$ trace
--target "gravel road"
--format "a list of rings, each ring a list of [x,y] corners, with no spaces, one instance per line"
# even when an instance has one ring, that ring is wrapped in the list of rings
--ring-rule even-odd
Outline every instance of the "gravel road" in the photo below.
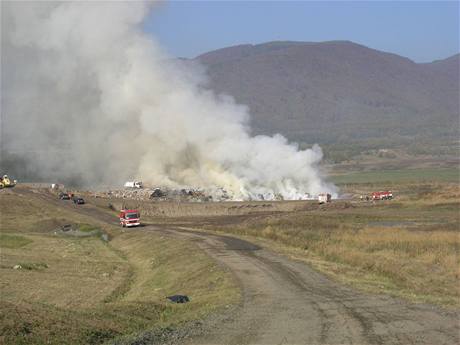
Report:
[[[240,284],[243,292],[243,300],[239,308],[229,315],[205,322],[204,333],[186,341],[187,344],[351,344],[460,344],[459,324],[460,316],[459,311],[446,311],[434,306],[409,303],[392,297],[372,295],[356,291],[338,284],[300,262],[293,261],[240,239],[192,231],[149,226],[146,230],[189,239],[194,241],[213,258],[230,269]]]

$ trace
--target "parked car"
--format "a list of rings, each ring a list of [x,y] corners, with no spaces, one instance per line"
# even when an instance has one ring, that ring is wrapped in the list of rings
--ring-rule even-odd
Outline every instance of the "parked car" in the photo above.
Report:
[[[79,205],[81,204],[85,204],[85,202],[83,198],[79,197],[74,197],[73,200],[74,203]]]
[[[64,200],[70,200],[70,197],[68,193],[60,192],[58,196],[59,196],[59,199]]]

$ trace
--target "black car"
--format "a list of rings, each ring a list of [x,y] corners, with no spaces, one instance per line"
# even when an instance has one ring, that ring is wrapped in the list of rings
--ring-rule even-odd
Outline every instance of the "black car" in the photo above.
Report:
[[[79,205],[84,204],[85,204],[85,202],[83,198],[79,197],[74,197],[73,200],[74,203]]]
[[[64,200],[70,200],[70,196],[66,193],[62,192],[60,193],[59,194],[59,199]]]

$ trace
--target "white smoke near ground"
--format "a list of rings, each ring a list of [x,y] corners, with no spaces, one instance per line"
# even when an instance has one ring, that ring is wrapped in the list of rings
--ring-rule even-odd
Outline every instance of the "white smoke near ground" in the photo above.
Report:
[[[227,190],[236,198],[244,199],[278,194],[287,199],[296,199],[308,193],[335,192],[335,187],[324,182],[317,167],[323,155],[319,146],[300,151],[296,144],[291,144],[282,136],[251,136],[248,124],[249,116],[247,107],[236,104],[231,97],[215,94],[204,87],[206,79],[202,69],[166,56],[156,42],[142,30],[142,22],[153,6],[143,2],[2,2],[2,142],[5,148],[26,160],[28,167],[40,175],[56,181],[74,181],[82,185],[121,185],[124,181],[135,178],[153,186],[179,187],[190,186],[206,189],[221,187]]]

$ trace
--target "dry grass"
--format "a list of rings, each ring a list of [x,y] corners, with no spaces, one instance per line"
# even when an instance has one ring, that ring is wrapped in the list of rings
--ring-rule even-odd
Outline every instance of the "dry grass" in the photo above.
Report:
[[[158,234],[135,229],[124,232],[118,227],[111,226],[89,218],[45,197],[39,192],[25,195],[10,190],[6,193],[0,192],[0,206],[9,216],[1,216],[0,289],[0,343],[11,344],[98,344],[118,336],[123,336],[158,327],[177,326],[180,322],[195,319],[239,300],[239,293],[230,274],[218,266],[191,243],[181,240],[163,237]],[[77,238],[54,232],[61,224],[80,224],[80,230],[89,231],[100,228],[109,233],[112,240],[107,243],[96,237]],[[180,293],[191,295],[191,302],[185,305],[178,305],[166,302],[165,296]]]
[[[223,306],[238,302],[237,286],[229,278],[229,274],[206,256],[203,251],[187,241],[174,239],[154,234],[147,231],[125,233],[113,240],[113,246],[126,253],[126,257],[134,269],[130,288],[116,298],[121,303],[153,302],[168,306],[169,312],[174,314],[177,321],[181,321],[190,317],[187,313],[183,313],[184,309],[194,313],[197,318],[202,316],[219,306]],[[184,294],[189,296],[194,302],[186,305],[177,305],[168,303],[164,297],[175,294]]]
[[[11,248],[9,249],[19,248],[33,242],[33,241],[23,236],[14,235],[0,234],[0,248]]]
[[[459,250],[460,244],[458,233],[442,231],[434,232],[423,232],[394,228],[365,228],[359,231],[334,234],[329,240],[316,243],[312,246],[312,250],[319,255],[329,261],[341,263],[372,273],[379,277],[384,277],[398,288],[406,292],[424,297],[428,300],[438,300],[450,304],[459,304],[460,290],[458,284],[460,276],[460,269]]]
[[[71,221],[77,223],[85,223],[86,217],[75,212],[71,209],[62,207],[72,201],[63,201],[57,204],[53,204],[42,198],[40,193],[32,193],[24,194],[16,192],[13,188],[7,190],[2,190],[0,194],[0,204],[2,211],[0,218],[0,224],[1,232],[10,233],[32,233],[49,232]],[[16,187],[20,192],[24,189],[20,187]],[[94,221],[95,225],[101,222]]]
[[[435,302],[445,305],[460,305],[460,223],[459,204],[460,198],[459,187],[451,184],[436,183],[432,185],[402,185],[401,189],[409,190],[408,196],[400,197],[396,200],[374,204],[356,202],[349,208],[326,207],[320,211],[316,210],[261,217],[231,226],[207,226],[210,229],[271,240],[273,244],[281,244],[293,249],[289,252],[306,259],[320,270],[333,275],[340,280],[351,282],[358,286],[373,290],[383,291],[421,301]]]
[[[100,239],[92,238],[78,239],[48,235],[31,234],[26,237],[34,242],[20,249],[4,249],[1,254],[2,264],[2,282],[0,286],[3,301],[13,302],[21,299],[25,299],[30,302],[46,302],[58,307],[74,308],[79,307],[89,307],[102,301],[107,294],[111,293],[114,287],[122,282],[128,268],[126,264],[104,243]],[[47,269],[32,272],[21,269],[13,269],[14,265],[35,264],[38,263],[47,264]]]

